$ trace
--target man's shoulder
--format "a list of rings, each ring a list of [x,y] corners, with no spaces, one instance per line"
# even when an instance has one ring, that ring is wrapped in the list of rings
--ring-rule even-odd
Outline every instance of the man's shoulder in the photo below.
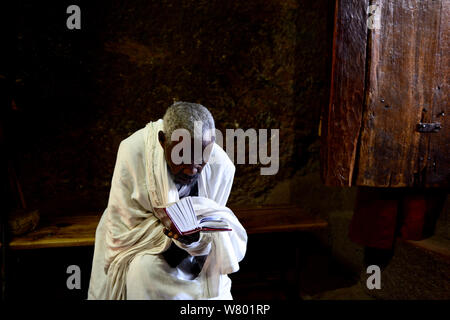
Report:
[[[132,148],[135,150],[145,150],[146,141],[148,138],[157,140],[157,132],[162,129],[163,120],[159,118],[159,120],[148,123],[146,126],[136,131],[126,138],[121,141],[121,145],[127,148]]]
[[[120,147],[118,148],[127,150],[128,152],[131,151],[139,152],[139,151],[144,149],[145,145],[145,129],[147,128],[143,128],[138,130],[120,142]]]

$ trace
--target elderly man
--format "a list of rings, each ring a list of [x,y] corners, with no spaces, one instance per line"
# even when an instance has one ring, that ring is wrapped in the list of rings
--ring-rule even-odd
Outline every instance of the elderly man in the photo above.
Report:
[[[168,108],[162,120],[152,122],[120,143],[113,176],[108,205],[102,216],[96,231],[95,251],[88,295],[88,299],[231,299],[231,281],[227,274],[237,271],[246,251],[247,234],[231,210],[226,207],[234,176],[235,167],[221,147],[215,143],[215,125],[211,113],[202,105],[184,102],[177,102]],[[198,232],[188,236],[180,236],[167,231],[154,214],[155,208],[174,202],[186,196],[191,196],[197,217],[218,216],[227,222],[232,231],[214,232]],[[189,133],[190,140],[184,135],[176,135],[180,130]],[[202,123],[200,134],[194,125]],[[182,143],[193,149],[179,148]],[[201,159],[198,158],[200,149],[194,145],[201,146]]]

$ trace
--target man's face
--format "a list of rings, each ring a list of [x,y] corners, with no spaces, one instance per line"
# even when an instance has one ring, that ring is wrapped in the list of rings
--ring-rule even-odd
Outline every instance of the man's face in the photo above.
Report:
[[[174,179],[175,183],[183,185],[193,185],[197,180],[200,174],[207,162],[208,158],[205,154],[205,150],[207,146],[209,150],[212,146],[211,144],[214,143],[214,137],[208,141],[202,141],[202,159],[196,163],[194,163],[194,139],[192,139],[190,144],[191,150],[191,160],[186,163],[182,162],[179,164],[175,164],[172,158],[172,151],[175,146],[183,141],[181,136],[178,141],[172,141],[166,137],[162,131],[159,131],[158,136],[159,141],[164,150],[165,158],[168,165],[170,171]],[[180,155],[182,157],[182,150]]]

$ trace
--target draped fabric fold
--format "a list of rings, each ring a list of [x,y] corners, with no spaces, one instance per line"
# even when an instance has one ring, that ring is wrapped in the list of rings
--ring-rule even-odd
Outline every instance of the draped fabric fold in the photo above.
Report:
[[[163,120],[151,122],[144,128],[135,133],[120,144],[112,181],[108,205],[97,228],[95,248],[88,299],[126,299],[126,277],[129,264],[135,257],[146,254],[157,255],[167,250],[173,241],[163,234],[163,226],[153,214],[153,208],[174,202],[179,199],[178,191],[169,173],[162,148],[157,138],[158,132],[163,129]],[[231,189],[235,168],[225,153],[218,145],[214,145],[210,162],[204,168],[199,178],[199,197],[193,197],[194,208],[198,216],[218,215],[229,223],[233,231],[209,233],[211,240],[211,250],[203,268],[206,276],[205,289],[205,298],[217,298],[220,294],[220,284],[226,274],[237,271],[246,250],[247,234],[231,210],[225,206]],[[175,244],[183,248],[182,244],[174,240]]]

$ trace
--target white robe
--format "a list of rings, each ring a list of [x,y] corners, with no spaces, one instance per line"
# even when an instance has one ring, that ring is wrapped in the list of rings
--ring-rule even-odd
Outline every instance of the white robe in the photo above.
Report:
[[[167,204],[178,200],[178,192],[174,183],[170,177],[162,148],[157,137],[157,132],[163,129],[162,119],[149,124],[120,143],[112,181],[108,205],[101,218],[96,231],[95,249],[88,295],[88,299],[230,299],[231,279],[226,275],[239,270],[239,262],[244,258],[247,242],[247,233],[233,213],[226,205],[230,193],[235,171],[235,167],[221,147],[215,144],[212,151],[210,159],[203,169],[198,180],[198,197],[193,197],[194,208],[198,216],[219,215],[228,222],[233,231],[208,233],[202,232],[199,241],[189,245],[184,245],[180,242],[169,238],[163,234],[163,226],[153,214],[153,207]],[[172,241],[179,247],[187,251],[191,256],[209,254],[198,277],[192,280],[179,269],[168,266],[161,254],[168,249]]]

